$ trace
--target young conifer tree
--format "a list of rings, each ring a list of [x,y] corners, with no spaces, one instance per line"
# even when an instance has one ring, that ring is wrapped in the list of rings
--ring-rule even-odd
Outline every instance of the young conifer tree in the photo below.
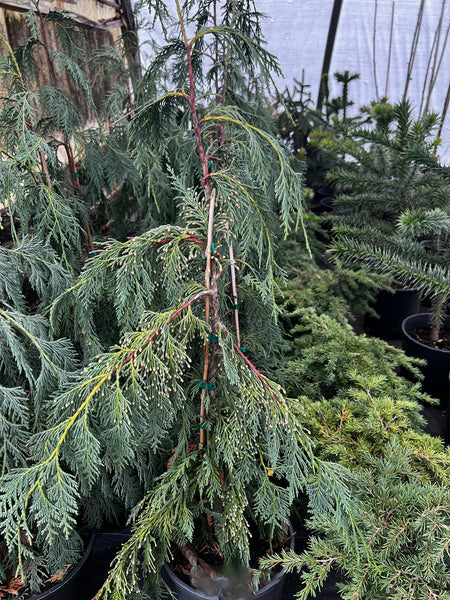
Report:
[[[124,241],[111,240],[98,246],[72,286],[54,301],[51,314],[53,328],[72,327],[74,338],[83,340],[86,364],[47,401],[49,408],[48,429],[29,441],[34,463],[11,470],[3,477],[1,498],[2,530],[9,548],[20,555],[33,552],[31,541],[36,527],[51,547],[71,535],[82,503],[104,504],[110,495],[119,496],[128,508],[137,502],[141,488],[146,492],[134,509],[134,532],[119,554],[102,594],[106,598],[124,599],[140,587],[142,573],[148,585],[157,585],[162,564],[171,556],[173,543],[195,563],[198,549],[206,544],[217,548],[226,565],[249,566],[251,527],[270,540],[279,538],[285,528],[293,500],[302,489],[308,492],[312,512],[331,514],[343,525],[350,506],[340,468],[315,459],[311,440],[299,424],[299,403],[287,397],[270,375],[270,362],[280,338],[277,326],[276,277],[284,277],[274,258],[278,237],[299,226],[302,215],[302,177],[292,169],[288,153],[269,130],[259,104],[240,94],[243,79],[270,83],[270,70],[279,69],[276,59],[264,49],[257,12],[253,0],[149,1],[149,8],[164,30],[167,40],[144,75],[136,98],[141,101],[122,117],[129,120],[134,159],[150,186],[164,178],[170,182],[174,207],[172,221]],[[103,334],[105,321],[116,343],[106,349]]]
[[[374,104],[370,110],[377,124],[371,129],[354,129],[343,143],[324,142],[332,152],[337,150],[351,158],[329,175],[341,191],[336,202],[339,213],[335,221],[335,235],[330,248],[333,255],[342,258],[349,263],[367,265],[374,271],[392,276],[397,284],[417,287],[423,295],[432,300],[431,341],[439,340],[439,331],[450,293],[448,272],[449,258],[448,254],[450,193],[448,182],[448,169],[441,165],[435,153],[440,140],[433,135],[440,117],[432,112],[415,119],[412,104],[406,99],[393,106],[386,103]]]

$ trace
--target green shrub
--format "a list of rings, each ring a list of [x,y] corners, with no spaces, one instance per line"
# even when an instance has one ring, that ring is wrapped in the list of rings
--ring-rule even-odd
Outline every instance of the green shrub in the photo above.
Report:
[[[307,550],[301,555],[285,552],[279,557],[262,561],[265,568],[281,563],[288,570],[301,570],[303,586],[297,597],[302,600],[319,595],[324,582],[332,571],[338,572],[343,580],[338,584],[339,596],[344,600],[405,600],[412,598],[419,600],[447,600],[450,587],[450,491],[448,484],[450,473],[450,457],[441,451],[442,459],[441,481],[427,477],[416,468],[417,448],[404,448],[393,437],[380,457],[370,453],[363,454],[358,461],[358,467],[353,469],[351,481],[352,493],[360,505],[355,520],[355,538],[353,544],[348,544],[333,520],[311,520],[308,526],[319,535],[310,538]],[[434,461],[440,453],[431,452]]]

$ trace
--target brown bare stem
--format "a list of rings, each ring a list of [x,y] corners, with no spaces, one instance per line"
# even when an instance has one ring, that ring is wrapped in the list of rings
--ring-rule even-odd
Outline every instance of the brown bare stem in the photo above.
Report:
[[[80,183],[78,177],[75,177],[76,173],[76,166],[73,151],[68,139],[64,135],[64,140],[62,144],[66,152],[69,167],[70,175],[70,179],[73,187],[78,193],[80,189]],[[91,252],[94,248],[89,222],[85,222],[85,227],[88,243],[88,247]]]
[[[39,19],[42,37],[42,42],[46,56],[50,74],[52,86],[56,88],[57,86],[57,77],[54,64],[50,54],[48,41],[45,23],[43,16],[36,3],[36,11],[38,15]]]
[[[410,54],[407,71],[407,75],[405,84],[405,88],[403,96],[403,100],[406,99],[410,82],[419,40],[423,17],[424,10],[425,0],[421,0],[421,2],[418,13]]]
[[[251,370],[255,373],[262,383],[264,387],[268,390],[277,404],[279,404],[279,400],[277,396],[273,392],[270,388],[266,381],[264,377],[256,367],[251,362],[245,355],[237,345],[237,344],[233,342],[234,349],[244,361]]]

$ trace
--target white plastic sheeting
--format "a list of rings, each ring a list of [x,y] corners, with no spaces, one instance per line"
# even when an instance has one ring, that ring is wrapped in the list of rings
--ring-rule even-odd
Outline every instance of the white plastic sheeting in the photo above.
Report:
[[[350,94],[357,108],[377,98],[376,89],[377,82],[379,99],[386,94],[392,103],[403,97],[407,76],[408,64],[421,0],[395,0],[390,68],[388,77],[388,64],[393,0],[343,0],[329,73],[346,70],[360,74],[360,79],[351,83]],[[312,99],[316,102],[333,3],[333,0],[257,0],[257,8],[267,15],[263,28],[268,44],[267,48],[278,57],[285,77],[277,81],[278,87],[292,86],[294,78],[300,80],[304,69],[304,82],[311,85]],[[450,23],[450,2],[443,0],[425,0],[424,11],[416,55],[409,83],[408,94],[418,112],[426,104],[422,100],[425,78],[443,3],[444,11],[441,33],[439,56],[444,46],[445,36]],[[431,97],[429,109],[442,113],[450,79],[450,41],[449,37]],[[449,110],[442,135],[443,141],[439,153],[445,163],[450,163],[450,114]],[[338,94],[338,85],[330,81],[331,96]],[[374,62],[374,35],[375,7],[377,9]],[[424,96],[426,100],[430,79],[429,74]]]
[[[395,0],[394,21],[389,76],[387,80],[393,0],[343,0],[329,74],[345,70],[360,74],[360,79],[351,83],[350,94],[356,108],[378,98],[383,97],[386,93],[391,103],[401,99],[404,92],[408,66],[421,0]],[[267,16],[262,25],[267,44],[267,49],[278,57],[284,76],[275,80],[280,91],[287,86],[292,88],[294,79],[301,79],[304,71],[304,82],[310,85],[312,99],[316,102],[329,26],[334,0],[256,0],[256,8]],[[408,96],[412,101],[418,113],[426,100],[430,78],[429,62],[432,57],[433,42],[443,6],[444,10],[438,54],[441,55],[450,21],[450,0],[425,0],[423,17],[414,65],[409,83]],[[450,79],[450,41],[449,37],[431,97],[429,109],[442,113]],[[443,140],[439,153],[444,163],[450,163],[450,109],[441,135]],[[339,88],[331,76],[330,81],[331,96],[339,94]],[[376,12],[375,58],[374,53],[374,26],[375,8]],[[161,37],[154,31],[148,35],[156,39]],[[175,4],[174,0],[167,0],[168,7]],[[424,85],[428,70],[428,81],[424,93]]]

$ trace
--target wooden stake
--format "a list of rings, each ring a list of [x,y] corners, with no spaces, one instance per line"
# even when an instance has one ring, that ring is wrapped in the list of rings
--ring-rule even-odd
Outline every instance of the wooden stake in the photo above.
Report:
[[[206,262],[205,277],[205,288],[210,290],[211,280],[211,248],[213,241],[213,227],[215,204],[215,199],[216,191],[214,188],[211,193],[209,204],[209,213],[207,239],[207,243],[205,251]],[[205,347],[204,362],[203,377],[203,381],[207,383],[209,368],[209,340],[206,340]],[[207,391],[206,387],[202,393],[200,409],[200,423],[203,423],[205,415],[205,402]],[[205,320],[209,325],[210,319],[210,298],[208,294],[205,299]],[[199,447],[202,448],[205,441],[205,431],[200,428],[200,438]]]

